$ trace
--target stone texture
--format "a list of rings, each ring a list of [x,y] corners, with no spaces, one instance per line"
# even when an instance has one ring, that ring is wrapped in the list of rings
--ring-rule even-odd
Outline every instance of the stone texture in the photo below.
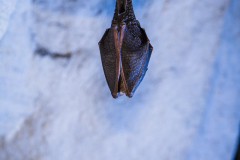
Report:
[[[8,18],[9,26],[0,42],[0,159],[8,160],[49,159],[114,160],[122,159],[153,160],[166,159],[186,160],[211,160],[232,159],[236,148],[240,114],[239,87],[240,33],[239,20],[240,2],[236,0],[188,0],[184,1],[168,0],[133,1],[136,16],[146,30],[154,48],[146,76],[132,99],[122,97],[116,100],[111,97],[102,69],[99,50],[97,44],[105,30],[111,23],[114,10],[115,2],[108,0],[78,0],[74,1],[60,0],[55,3],[49,0],[19,0],[12,17]]]
[[[18,0],[5,1],[7,0],[0,0],[0,40],[6,31],[10,18],[15,8],[17,1]]]

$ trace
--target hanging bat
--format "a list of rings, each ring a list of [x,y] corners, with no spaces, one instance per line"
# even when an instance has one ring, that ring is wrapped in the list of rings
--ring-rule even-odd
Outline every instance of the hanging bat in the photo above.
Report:
[[[99,43],[99,45],[102,63],[103,68],[106,79],[113,98],[117,98],[124,94],[130,98],[131,98],[139,85],[143,79],[148,68],[149,61],[153,48],[150,43],[148,38],[143,28],[141,28],[140,23],[136,20],[132,4],[132,0],[117,0],[116,3],[115,11],[112,22],[111,28],[107,29]]]

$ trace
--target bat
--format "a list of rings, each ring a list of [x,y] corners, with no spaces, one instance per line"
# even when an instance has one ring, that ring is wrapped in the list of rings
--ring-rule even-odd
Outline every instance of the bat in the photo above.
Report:
[[[127,97],[131,98],[143,79],[148,68],[148,64],[150,59],[153,48],[148,38],[144,29],[140,25],[139,21],[135,17],[132,4],[132,0],[117,0],[116,3],[115,11],[112,22],[111,27],[107,29],[98,44],[99,46],[102,64],[107,83],[114,99],[125,94]]]

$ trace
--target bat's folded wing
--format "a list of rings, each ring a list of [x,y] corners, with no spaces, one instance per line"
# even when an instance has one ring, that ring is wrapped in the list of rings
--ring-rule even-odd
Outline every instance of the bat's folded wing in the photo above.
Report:
[[[126,94],[128,97],[132,97],[135,91],[141,82],[144,77],[147,70],[149,61],[152,51],[153,48],[150,43],[144,29],[143,29],[139,26],[134,25],[136,26],[132,26],[126,27],[124,35],[122,42],[121,51],[121,56],[122,70],[121,75],[123,71],[123,75],[124,79],[123,81],[126,89]]]
[[[112,28],[106,30],[106,31],[99,43],[99,45],[101,57],[104,73],[109,87],[113,97],[116,98],[117,96],[118,85],[119,73],[120,61],[119,52],[119,44],[116,44],[117,41],[115,40],[117,32],[117,30],[112,27]]]

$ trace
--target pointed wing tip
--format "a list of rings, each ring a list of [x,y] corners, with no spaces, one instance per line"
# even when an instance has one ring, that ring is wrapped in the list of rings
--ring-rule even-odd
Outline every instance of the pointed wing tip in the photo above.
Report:
[[[125,94],[121,93],[111,93],[112,97],[115,99],[117,99],[121,96],[125,95],[129,98],[132,98],[134,94],[135,93],[123,93]]]
[[[115,99],[119,98],[118,97],[118,95],[114,93],[112,93],[112,97]]]
[[[134,94],[135,93],[133,93],[125,95],[130,98],[132,98]]]

